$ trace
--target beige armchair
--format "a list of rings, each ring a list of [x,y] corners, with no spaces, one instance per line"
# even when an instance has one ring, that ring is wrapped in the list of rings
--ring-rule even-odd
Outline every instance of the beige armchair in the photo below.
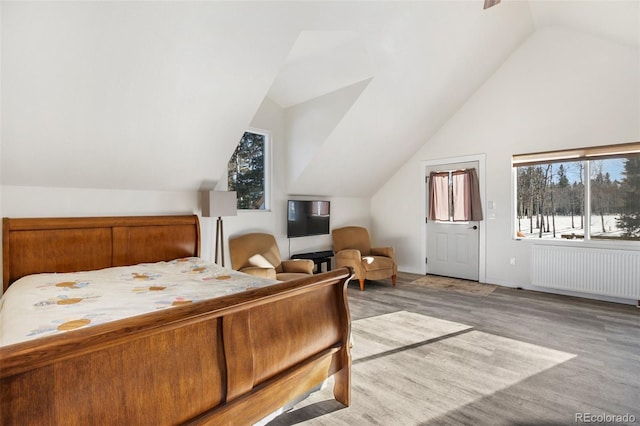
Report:
[[[232,269],[252,275],[284,281],[303,277],[313,275],[314,264],[312,260],[281,260],[280,252],[275,239],[273,235],[262,233],[251,233],[235,237],[229,238],[229,247]]]
[[[364,290],[365,279],[377,280],[391,277],[393,285],[396,286],[397,265],[394,259],[393,247],[371,247],[370,237],[366,228],[350,226],[332,230],[333,246],[335,254],[336,267],[351,266],[354,270],[354,277],[359,280],[360,286],[360,290]]]

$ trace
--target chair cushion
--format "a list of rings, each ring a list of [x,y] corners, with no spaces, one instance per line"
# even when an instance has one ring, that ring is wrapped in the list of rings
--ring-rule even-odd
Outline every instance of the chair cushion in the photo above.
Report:
[[[363,256],[362,261],[363,266],[368,273],[368,271],[385,270],[393,270],[395,264],[393,259],[388,257],[378,256]]]
[[[252,233],[234,237],[229,239],[229,244],[230,256],[232,263],[232,268],[236,270],[250,266],[259,267],[270,266],[281,271],[281,260],[280,253],[275,239],[271,234],[257,233]]]
[[[251,274],[282,280],[287,280],[304,276],[308,276],[313,274],[314,264],[312,260],[289,260],[281,261],[280,252],[274,236],[270,234],[260,233],[251,233],[235,237],[229,239],[229,246],[233,269],[243,271],[247,271]],[[283,278],[276,278],[280,276]]]
[[[266,259],[263,255],[259,254],[252,255],[254,256],[249,257],[248,262],[251,266],[261,268],[274,268],[275,270],[276,265],[274,265]]]

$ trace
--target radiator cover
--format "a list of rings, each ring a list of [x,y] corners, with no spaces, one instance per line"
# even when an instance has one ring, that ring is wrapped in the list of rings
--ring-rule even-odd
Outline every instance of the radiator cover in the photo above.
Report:
[[[640,300],[640,251],[634,250],[620,250],[533,244],[532,249],[531,276],[532,285],[614,297]]]

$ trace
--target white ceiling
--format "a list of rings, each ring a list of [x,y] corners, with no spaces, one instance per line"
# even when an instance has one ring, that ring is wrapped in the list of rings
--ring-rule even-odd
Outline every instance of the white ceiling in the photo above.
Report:
[[[529,2],[532,15],[536,29],[542,29],[548,27],[561,27],[587,33],[637,48],[640,42],[640,2],[636,0],[620,1],[613,0],[589,1],[545,0],[533,0]]]
[[[541,28],[560,26],[606,38],[638,49],[640,38],[640,1],[534,1],[504,0],[499,5],[483,11],[482,0],[453,1],[292,2],[2,2],[2,184],[67,187],[194,190],[221,177],[238,140],[266,96],[286,110],[363,81],[369,81],[332,130],[307,153],[303,168],[287,178],[288,193],[369,197],[438,130],[532,33]]]

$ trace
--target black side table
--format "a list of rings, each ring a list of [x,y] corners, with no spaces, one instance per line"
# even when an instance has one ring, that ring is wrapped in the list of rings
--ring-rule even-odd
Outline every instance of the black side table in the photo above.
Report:
[[[318,273],[322,272],[322,263],[326,263],[326,270],[329,271],[331,270],[331,258],[334,254],[332,250],[327,250],[325,251],[320,251],[304,253],[300,253],[292,255],[290,259],[308,259],[313,261],[315,265],[315,269],[314,273]]]

